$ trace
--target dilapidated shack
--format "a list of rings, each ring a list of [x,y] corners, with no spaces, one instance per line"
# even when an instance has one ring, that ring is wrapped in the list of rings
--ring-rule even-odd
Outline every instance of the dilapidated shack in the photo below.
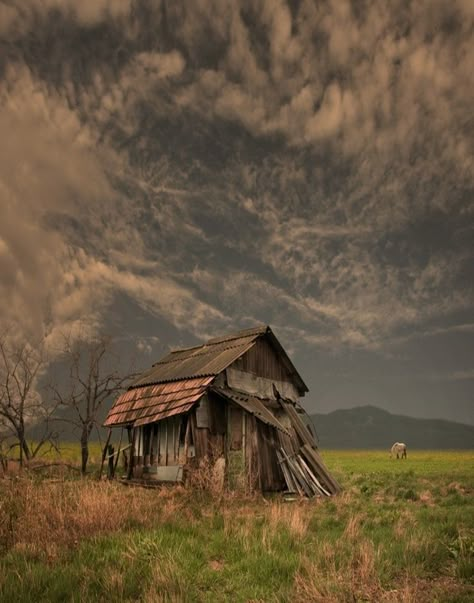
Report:
[[[262,491],[287,491],[307,496],[336,494],[340,487],[324,466],[318,451],[311,422],[298,400],[309,390],[269,326],[263,326],[212,339],[200,346],[172,351],[139,377],[114,403],[107,416],[104,426],[124,428],[128,434],[128,478],[164,482],[183,482],[206,461],[221,468],[220,473],[229,488],[258,489]]]

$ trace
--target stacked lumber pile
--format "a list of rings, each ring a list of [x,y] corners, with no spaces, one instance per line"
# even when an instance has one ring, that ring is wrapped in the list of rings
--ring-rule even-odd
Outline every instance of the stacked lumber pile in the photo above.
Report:
[[[279,401],[288,416],[294,436],[290,437],[283,433],[278,434],[280,446],[276,453],[289,492],[309,497],[318,496],[332,496],[341,491],[341,487],[328,471],[319,453],[315,442],[296,410],[292,402],[281,399]]]

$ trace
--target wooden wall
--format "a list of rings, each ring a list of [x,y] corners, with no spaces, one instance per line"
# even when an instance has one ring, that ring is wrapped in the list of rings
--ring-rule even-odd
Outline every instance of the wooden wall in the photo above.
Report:
[[[259,462],[260,484],[262,491],[279,491],[285,488],[284,476],[280,468],[276,454],[276,450],[279,445],[276,429],[257,420],[257,431]]]
[[[185,438],[187,426],[187,415],[180,415],[168,418],[156,423],[145,425],[136,429],[135,458],[135,464],[147,466],[167,466],[179,464],[185,462]]]
[[[233,363],[232,367],[236,369],[253,373],[262,377],[278,381],[285,381],[293,383],[294,379],[280,358],[278,354],[265,338],[261,338],[256,341],[254,346],[240,358]]]
[[[199,409],[194,409],[188,414],[171,417],[156,423],[137,428],[135,432],[135,448],[134,477],[142,477],[143,471],[151,473],[153,466],[160,476],[161,469],[184,465],[188,465],[191,472],[193,466],[198,466],[200,459],[208,456],[214,460],[222,456],[226,457],[228,483],[230,487],[248,490],[278,491],[284,488],[284,479],[276,457],[275,449],[280,445],[274,428],[263,423],[237,405],[225,402],[221,397],[210,395],[204,400]]]
[[[201,458],[210,454],[215,458],[224,454],[224,449],[226,429],[226,404],[218,397],[211,394],[203,397],[198,408],[190,412],[190,418],[193,438],[196,449],[196,457]]]

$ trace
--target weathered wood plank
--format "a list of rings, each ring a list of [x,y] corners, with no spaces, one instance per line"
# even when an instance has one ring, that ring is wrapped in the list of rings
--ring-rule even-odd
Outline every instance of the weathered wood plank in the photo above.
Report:
[[[210,428],[209,411],[209,401],[207,395],[203,395],[200,400],[195,412],[196,418],[196,423],[198,428]]]
[[[292,404],[283,400],[280,400],[282,406],[287,413],[291,420],[292,425],[296,432],[300,440],[302,445],[306,444],[310,446],[315,446],[314,440],[293,406]]]
[[[122,426],[121,430],[119,442],[118,449],[116,456],[116,457],[113,468],[113,475],[115,476],[118,463],[120,455],[121,447],[122,443],[123,433],[124,428]]]
[[[127,479],[130,480],[131,479],[133,475],[133,471],[135,455],[136,435],[136,428],[132,428],[132,437],[131,441],[130,458],[129,462],[128,467]]]
[[[282,453],[278,450],[276,450],[277,457],[285,479],[288,491],[291,493],[298,493],[298,490],[291,475],[291,473],[286,465],[285,459]]]
[[[301,452],[323,485],[329,490],[331,494],[336,494],[341,490],[340,486],[334,478],[330,474],[318,452],[308,445],[304,445],[301,449]]]
[[[328,496],[332,495],[323,487],[318,479],[315,475],[311,470],[305,461],[302,457],[300,457],[300,461],[306,469],[308,473],[314,481],[316,486],[319,490],[321,494],[323,494],[327,496]]]
[[[230,446],[230,450],[239,450],[242,448],[243,426],[243,413],[242,409],[236,406],[229,405],[229,428]]]

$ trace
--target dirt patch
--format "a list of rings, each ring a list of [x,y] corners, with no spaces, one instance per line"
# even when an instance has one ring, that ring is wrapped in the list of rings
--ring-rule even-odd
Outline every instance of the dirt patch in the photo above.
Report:
[[[209,563],[209,567],[214,571],[222,571],[224,567],[224,562],[220,560],[211,560]]]
[[[428,506],[433,506],[434,504],[433,496],[429,490],[424,490],[426,491],[421,492],[419,496],[419,501],[424,504]]]
[[[466,493],[466,489],[460,484],[457,482],[451,482],[447,487],[447,493],[449,493],[455,491],[459,493],[464,495]]]

